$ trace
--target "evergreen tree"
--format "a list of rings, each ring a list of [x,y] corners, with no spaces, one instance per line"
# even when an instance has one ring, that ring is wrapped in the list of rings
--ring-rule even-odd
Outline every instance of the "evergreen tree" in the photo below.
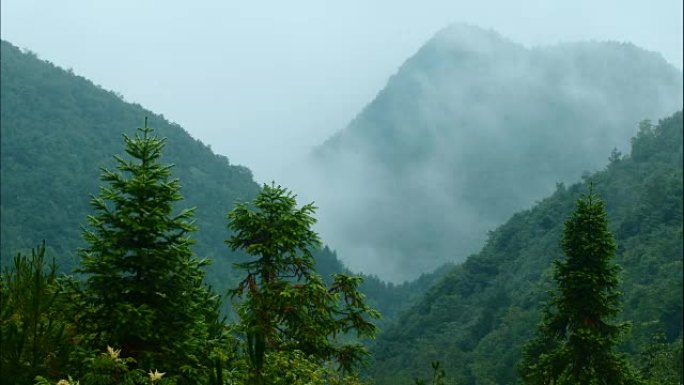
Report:
[[[141,368],[158,370],[181,376],[178,383],[202,383],[205,374],[202,369],[209,354],[210,341],[218,335],[218,301],[202,283],[203,275],[201,268],[205,262],[194,257],[190,247],[193,241],[188,234],[196,229],[192,222],[193,210],[187,209],[174,213],[173,204],[182,199],[178,180],[170,178],[171,165],[160,164],[165,140],[153,135],[145,120],[145,127],[138,130],[134,138],[124,135],[125,149],[130,159],[115,156],[118,171],[102,170],[101,179],[108,184],[91,202],[97,214],[87,217],[92,229],[84,230],[84,237],[89,246],[81,251],[82,261],[80,272],[85,273],[84,301],[89,310],[80,324],[90,332],[92,349],[100,350],[107,346],[122,349],[124,355],[135,359]]]
[[[351,371],[368,352],[362,345],[355,343],[341,343],[336,339],[342,334],[355,330],[358,337],[374,337],[377,328],[368,319],[380,317],[378,313],[365,305],[364,296],[357,290],[362,278],[334,274],[331,287],[327,288],[322,279],[315,270],[311,251],[319,246],[319,237],[310,227],[316,222],[312,215],[316,209],[311,203],[297,209],[294,194],[279,186],[266,185],[251,204],[239,203],[229,215],[230,220],[229,227],[235,233],[226,241],[233,250],[242,249],[257,259],[235,265],[248,273],[231,295],[243,299],[238,309],[242,327],[246,336],[246,348],[252,370],[252,383],[263,384],[265,369],[265,359],[270,352],[292,352],[299,351],[321,362],[335,360],[343,371]]]
[[[44,242],[41,246],[31,250],[31,255],[16,254],[12,267],[5,268],[0,278],[0,385],[28,384],[38,375],[54,375],[65,365],[71,349],[67,323],[63,307],[65,301],[57,273],[54,258],[49,264],[46,258],[46,250]]]
[[[589,194],[579,199],[575,210],[565,224],[561,247],[566,256],[565,260],[554,260],[554,278],[557,283],[557,291],[544,310],[544,317],[535,338],[525,346],[521,366],[521,377],[526,384],[580,384],[615,385],[640,383],[624,357],[613,351],[620,336],[629,325],[610,321],[621,311],[620,294],[618,290],[618,266],[612,262],[617,246],[608,228],[608,222],[603,203],[590,189]]]

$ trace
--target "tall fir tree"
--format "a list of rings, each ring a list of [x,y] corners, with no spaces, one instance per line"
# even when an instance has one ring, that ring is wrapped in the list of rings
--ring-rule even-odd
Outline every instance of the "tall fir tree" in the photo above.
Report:
[[[192,208],[175,212],[173,204],[181,200],[179,180],[170,178],[172,166],[160,163],[165,140],[154,135],[145,118],[145,127],[139,129],[134,138],[124,135],[125,149],[130,158],[115,156],[117,172],[103,169],[101,179],[108,184],[90,201],[97,214],[87,217],[91,228],[84,230],[84,237],[89,246],[80,252],[82,259],[80,272],[86,274],[82,298],[89,310],[80,324],[90,331],[92,349],[102,350],[108,345],[123,350],[123,355],[136,359],[139,368],[155,369],[177,376],[180,384],[202,383],[207,375],[202,369],[206,363],[212,339],[219,335],[218,300],[203,284],[203,273],[201,269],[205,262],[194,257],[190,247],[193,242],[189,235],[194,229]]]
[[[264,376],[267,354],[282,352],[302,352],[319,363],[335,361],[344,372],[349,373],[367,354],[366,348],[358,343],[339,341],[341,334],[353,331],[361,338],[373,338],[377,329],[370,319],[379,317],[379,313],[366,305],[363,295],[357,290],[362,278],[338,274],[333,275],[331,287],[327,287],[314,267],[315,262],[311,251],[320,246],[318,235],[310,227],[315,223],[313,203],[297,208],[295,195],[280,186],[264,185],[262,190],[251,204],[239,203],[229,215],[230,220],[229,227],[235,233],[226,241],[233,250],[243,249],[255,258],[251,261],[235,265],[248,273],[231,295],[243,299],[237,311],[246,337],[246,349],[251,367],[250,383],[259,385],[267,383]]]
[[[522,381],[527,384],[568,384],[607,385],[640,384],[640,380],[623,356],[614,351],[620,337],[628,326],[628,322],[613,322],[621,309],[618,272],[619,268],[613,261],[616,250],[616,243],[608,228],[607,214],[602,201],[595,195],[591,186],[589,194],[579,199],[575,210],[565,223],[561,247],[567,258],[554,261],[553,273],[557,286],[557,292],[545,307],[543,320],[534,339],[525,346],[520,369]]]

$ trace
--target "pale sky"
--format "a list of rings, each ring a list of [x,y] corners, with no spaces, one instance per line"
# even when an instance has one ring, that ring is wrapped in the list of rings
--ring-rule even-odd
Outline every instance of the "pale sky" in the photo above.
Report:
[[[657,53],[682,70],[682,0],[658,0],[488,1],[426,0],[409,2],[396,0],[296,1],[227,1],[125,0],[109,1],[1,0],[1,37],[62,67],[71,69],[106,89],[113,90],[183,126],[188,132],[234,162],[252,168],[258,181],[278,180],[279,169],[344,127],[372,99],[401,64],[438,30],[455,21],[493,29],[513,41],[529,46],[580,40],[625,40]]]

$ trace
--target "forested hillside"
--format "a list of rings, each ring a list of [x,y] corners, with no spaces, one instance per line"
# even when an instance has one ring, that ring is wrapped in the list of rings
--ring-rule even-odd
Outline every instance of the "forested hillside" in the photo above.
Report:
[[[622,43],[586,43],[527,49],[489,32],[458,26],[441,32],[409,60],[376,99],[343,131],[315,152],[316,168],[299,169],[300,175],[318,174],[310,190],[302,190],[311,180],[292,189],[306,198],[295,202],[291,193],[277,185],[259,187],[246,167],[232,165],[174,123],[4,41],[1,45],[0,251],[3,269],[1,338],[13,347],[0,357],[16,377],[1,380],[14,385],[27,367],[56,381],[72,371],[87,378],[113,362],[107,373],[131,371],[140,377],[125,383],[147,383],[162,379],[154,365],[171,373],[160,384],[247,382],[262,385],[270,375],[287,384],[293,378],[333,378],[326,383],[362,383],[361,379],[331,368],[362,361],[364,347],[355,343],[353,331],[366,338],[375,334],[375,308],[385,315],[366,373],[379,384],[412,384],[415,377],[430,378],[430,365],[439,360],[448,384],[513,384],[523,344],[530,339],[541,319],[540,307],[553,287],[551,261],[563,257],[559,245],[565,221],[590,183],[605,203],[611,230],[617,239],[617,262],[622,268],[623,318],[634,323],[621,348],[652,385],[655,367],[681,378],[682,367],[672,363],[682,355],[683,162],[682,111],[653,124],[644,118],[666,116],[682,106],[682,75],[656,55]],[[153,182],[141,171],[127,186],[154,184],[141,204],[122,192],[135,216],[122,209],[113,217],[104,206],[90,205],[91,194],[108,197],[101,167],[134,175],[112,155],[151,160],[149,152],[133,155],[141,145],[164,150],[158,171],[171,162],[170,178],[179,178],[181,189],[159,172]],[[401,284],[386,283],[370,273],[363,284],[356,278],[330,275],[347,272],[345,260],[364,259],[382,277],[419,279]],[[321,197],[324,230],[344,246],[340,254],[320,244],[310,227],[320,215],[304,204]],[[230,287],[242,301],[230,324],[221,322],[217,307],[231,305],[222,295]],[[158,209],[149,202],[162,196],[164,212],[149,229],[133,222]],[[61,277],[42,263],[54,255],[63,273],[80,266],[84,276]],[[214,290],[202,286],[201,258],[212,260],[204,277]],[[192,206],[197,210],[176,220],[167,219]],[[121,226],[123,236],[114,238],[107,228]],[[83,241],[84,226],[100,232]],[[183,234],[166,243],[163,238],[176,230]],[[140,357],[141,367],[118,356]],[[234,268],[233,264],[252,257],[264,257]],[[26,252],[45,240],[48,249]],[[629,155],[610,149],[624,143]],[[149,243],[143,249],[130,246],[142,239]],[[480,248],[462,263],[451,263]],[[170,224],[161,236],[148,236]],[[146,275],[131,273],[131,263]],[[102,374],[103,383],[119,377]],[[555,181],[556,191],[542,198]],[[155,130],[135,130],[146,123]],[[21,249],[25,257],[12,259]]]
[[[76,262],[75,255],[77,248],[82,246],[81,228],[90,212],[90,194],[98,194],[100,168],[113,166],[113,155],[122,154],[121,141],[123,133],[131,134],[143,124],[143,118],[148,115],[150,126],[155,127],[160,135],[168,138],[168,149],[164,155],[167,162],[175,164],[173,175],[181,180],[185,200],[180,204],[185,208],[195,207],[198,227],[196,253],[214,261],[212,269],[227,274],[230,260],[238,256],[229,252],[223,242],[227,236],[226,215],[236,200],[247,200],[254,197],[259,188],[247,168],[230,164],[227,158],[215,154],[205,145],[194,139],[179,126],[137,105],[124,102],[116,94],[97,87],[88,80],[36,58],[3,41],[1,48],[1,82],[2,92],[0,122],[2,129],[1,160],[1,230],[3,266],[19,249],[26,250],[45,240],[50,254],[57,256],[60,267],[69,272]],[[211,279],[222,280],[226,278],[210,274]]]
[[[241,252],[231,252],[224,242],[229,235],[226,216],[235,202],[251,200],[259,190],[248,168],[231,164],[227,158],[213,153],[209,147],[194,139],[181,127],[139,105],[124,102],[120,97],[95,85],[90,81],[42,60],[3,41],[1,47],[1,75],[0,123],[2,139],[0,153],[0,176],[2,180],[0,199],[0,251],[3,266],[7,266],[18,250],[26,251],[45,241],[49,255],[55,256],[61,272],[69,272],[78,264],[77,249],[84,246],[81,234],[87,215],[91,215],[90,194],[97,194],[102,183],[99,179],[101,167],[112,168],[115,155],[123,155],[121,144],[122,134],[133,134],[146,117],[160,136],[167,138],[167,149],[164,154],[165,161],[175,164],[172,175],[180,180],[184,199],[179,206],[185,208],[196,207],[195,216],[198,231],[191,236],[197,241],[192,250],[200,257],[211,260],[206,279],[220,294],[237,282],[232,264],[240,259]],[[363,287],[370,297],[370,302],[389,317],[429,286],[441,273],[428,273],[418,281],[401,285],[388,284],[371,275],[366,277]],[[319,270],[327,280],[331,274],[347,271],[333,250],[326,247],[315,252]]]
[[[412,283],[395,286],[369,276],[364,280],[339,274],[347,272],[333,251],[320,245],[310,227],[315,221],[312,208],[304,210],[306,219],[299,229],[269,223],[278,215],[287,223],[289,213],[299,211],[291,193],[279,186],[258,188],[246,167],[234,166],[188,135],[182,128],[85,80],[3,42],[2,47],[2,268],[0,326],[0,384],[79,383],[71,375],[87,384],[183,384],[270,383],[274,377],[283,383],[309,383],[327,378],[336,383],[359,384],[354,374],[367,349],[350,333],[356,330],[363,339],[374,335],[377,327],[369,322],[378,316],[375,306],[388,316],[409,303],[445,272],[447,266]],[[262,255],[253,245],[263,242],[267,251],[288,243],[277,268],[278,280],[271,269],[257,284],[252,269],[233,265]],[[258,237],[239,232],[252,226],[256,198],[271,194],[280,205],[261,214]],[[227,323],[218,310],[232,304],[224,295],[229,287],[240,306]],[[250,329],[268,312],[267,333]],[[303,246],[295,239],[302,230],[310,235]],[[211,261],[206,275],[200,270],[206,257]],[[267,344],[249,345],[255,335]],[[334,363],[344,367],[344,373],[332,368]],[[214,289],[203,286],[203,276]],[[257,286],[268,295],[254,293]],[[249,280],[249,291],[240,292]],[[260,358],[246,352],[257,350]],[[257,322],[250,312],[260,313]],[[359,288],[372,296],[366,299]]]
[[[614,147],[624,152],[639,120],[664,117],[682,107],[682,74],[658,55],[627,43],[607,42],[571,43],[528,49],[491,31],[458,24],[439,32],[401,66],[371,103],[367,105],[349,125],[314,151],[307,165],[292,170],[295,188],[317,198],[320,208],[321,233],[337,250],[350,267],[400,281],[430,270],[446,261],[458,262],[482,247],[487,231],[504,222],[513,213],[552,193],[555,182],[576,182],[585,171],[592,172],[602,168],[606,156]]]
[[[485,247],[462,264],[454,268],[415,305],[403,314],[394,326],[381,335],[373,349],[374,359],[369,371],[379,384],[408,384],[405,378],[427,377],[431,362],[439,359],[446,371],[449,384],[512,384],[516,382],[516,369],[522,345],[530,338],[541,319],[540,304],[548,299],[547,291],[552,289],[551,262],[563,256],[559,246],[564,223],[579,196],[588,192],[588,182],[605,201],[610,227],[618,243],[617,262],[622,268],[621,274],[624,310],[619,319],[632,320],[633,326],[622,347],[640,368],[647,365],[645,353],[651,348],[654,337],[661,335],[669,345],[679,339],[679,360],[681,360],[682,316],[682,260],[684,252],[682,234],[683,188],[682,111],[653,125],[644,121],[631,144],[631,154],[623,156],[614,152],[605,170],[584,177],[582,182],[567,187],[559,183],[555,193],[539,202],[531,209],[517,213],[503,225],[489,233]],[[674,371],[681,371],[674,360],[666,365]]]

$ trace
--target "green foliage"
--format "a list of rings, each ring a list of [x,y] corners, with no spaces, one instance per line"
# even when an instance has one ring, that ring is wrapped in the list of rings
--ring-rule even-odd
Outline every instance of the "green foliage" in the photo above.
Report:
[[[305,335],[305,329],[328,334],[327,320],[319,325],[316,311],[285,311],[288,304],[324,307],[325,298],[307,302],[309,296],[333,295],[341,306],[333,324],[352,314],[358,286],[372,298],[364,300],[393,316],[404,306],[413,305],[376,343],[372,371],[379,384],[406,383],[437,359],[444,363],[451,384],[513,384],[520,350],[540,317],[537,304],[552,286],[551,256],[558,255],[564,217],[570,214],[583,187],[558,185],[555,193],[491,233],[484,249],[464,263],[404,285],[386,284],[371,276],[360,286],[357,278],[327,278],[343,269],[332,250],[310,248],[327,279],[312,278],[309,287],[286,272],[270,291],[285,294],[272,300],[277,312],[272,326],[295,325],[286,333],[276,332],[272,342],[264,339],[263,372],[277,382],[282,378],[281,365],[296,376],[287,380],[316,382],[322,374],[329,384],[357,381],[343,376],[321,358],[321,341],[333,344],[338,353],[359,353],[361,349],[341,350],[345,343]],[[100,295],[78,296],[76,282],[56,277],[56,270],[25,259],[23,267],[4,271],[0,292],[1,384],[30,383],[35,375],[43,376],[45,384],[70,375],[84,382],[95,372],[104,384],[118,379],[105,375],[107,370],[131,374],[131,381],[144,381],[150,367],[165,372],[167,382],[249,383],[251,361],[238,350],[244,345],[226,335],[231,332],[215,318],[217,301],[206,289],[191,290],[159,315],[138,296],[121,288],[138,274],[129,272],[118,277],[103,265],[97,271],[115,278],[109,294],[104,280],[96,285]],[[79,222],[89,211],[87,199],[75,199],[97,190],[97,168],[113,166],[107,155],[116,152],[121,134],[128,131],[140,117],[151,113],[50,64],[2,41],[0,126],[2,130],[1,155],[0,229],[2,264],[9,266],[16,251],[45,238],[51,248],[33,253],[56,256],[58,268],[67,272],[77,263],[71,252],[84,244],[79,238]],[[644,122],[632,144],[631,155],[612,154],[607,170],[586,177],[596,181],[607,204],[612,231],[618,239],[617,262],[623,266],[624,318],[634,320],[632,331],[620,349],[631,356],[651,384],[681,382],[682,278],[682,112],[655,124]],[[243,278],[229,266],[247,257],[242,248],[225,253],[224,214],[236,200],[251,200],[259,191],[247,168],[234,166],[161,116],[151,116],[158,133],[170,138],[164,159],[177,164],[173,172],[184,181],[187,206],[197,206],[196,253],[215,261],[206,278],[220,288],[233,286]],[[589,102],[567,109],[547,104],[550,115],[538,116],[516,104],[507,112],[507,130],[532,140],[532,157],[522,166],[494,145],[493,165],[480,163],[482,148],[460,141],[470,152],[450,151],[464,157],[446,161],[485,178],[468,177],[461,181],[478,194],[465,194],[467,198],[498,209],[517,205],[517,187],[501,196],[494,187],[533,183],[529,175],[505,174],[506,167],[551,175],[551,180],[573,174],[582,164],[569,164],[560,174],[548,167],[552,155],[561,155],[562,164],[583,160],[571,156],[581,151],[548,143],[551,123],[557,132],[595,129],[601,112]],[[410,112],[396,96],[421,93],[386,91],[395,96],[379,98],[355,123],[356,131],[389,140],[382,152],[404,146],[408,151],[379,154],[390,161],[392,175],[404,179],[416,176],[405,172],[421,166],[434,138],[415,127],[452,127],[453,120],[447,112],[444,121],[421,123],[420,113]],[[439,254],[452,259],[452,233],[432,220],[443,217],[444,207],[432,207],[422,194],[411,191],[398,199],[388,193],[375,213],[400,205],[406,214],[425,214],[430,222],[410,220],[394,223],[366,220],[373,229],[355,225],[354,230],[399,250],[417,261]],[[124,367],[92,349],[101,349],[113,334],[145,334],[145,338],[174,337],[164,352],[137,355],[141,344],[119,345],[128,357]],[[644,81],[637,92],[616,91],[614,95],[639,95],[624,121],[653,114],[643,101],[653,82]],[[623,47],[612,53],[628,53],[637,73],[661,76],[662,66]],[[202,280],[196,269],[200,261],[191,257],[178,272],[179,282],[168,282],[170,288]],[[107,215],[142,236],[138,239],[118,237],[123,244],[145,238],[147,231],[135,230],[136,217],[101,210],[92,218]],[[98,302],[111,293],[130,298],[106,310]],[[309,269],[309,258],[300,252],[286,257]],[[402,111],[397,124],[387,125],[384,111]],[[681,73],[673,83],[669,74],[659,79],[681,91]],[[337,331],[338,340],[349,342],[353,326]],[[151,304],[163,304],[167,298],[147,290]],[[404,80],[388,88],[411,89],[416,83]],[[169,255],[188,255],[186,245],[169,251]],[[107,210],[116,210],[116,195],[114,200],[102,199]],[[632,85],[617,78],[602,77],[610,84]],[[102,256],[113,257],[125,247],[119,245]],[[590,61],[591,51],[569,56]],[[184,213],[172,210],[166,225]],[[115,227],[104,226],[102,234],[115,235]],[[332,188],[348,188],[349,179],[336,178],[343,184]],[[496,138],[511,149],[512,138]],[[352,304],[345,303],[344,290],[351,292]],[[383,126],[401,128],[389,136]],[[256,320],[245,307],[242,318]],[[442,56],[439,46],[425,52]],[[434,241],[447,236],[449,247]],[[112,330],[98,329],[100,319]],[[663,335],[661,342],[653,343],[652,335]],[[406,140],[406,131],[421,140]],[[242,322],[239,331],[249,331],[249,325]],[[589,120],[574,119],[581,111]],[[250,301],[247,287],[242,304]],[[437,282],[422,299],[422,292]],[[406,197],[417,204],[404,205]],[[524,117],[524,128],[515,118]],[[97,235],[97,224],[89,229]],[[267,298],[253,303],[265,305]],[[368,320],[361,312],[354,316]]]
[[[267,352],[264,357],[263,376],[265,383],[269,385],[359,385],[366,384],[355,374],[340,373],[329,365],[322,365],[318,358],[307,355],[300,350],[282,351]],[[234,362],[231,370],[226,373],[227,384],[242,385],[252,384],[254,380],[253,373],[249,372],[249,362],[243,360]]]
[[[568,218],[575,208],[575,204],[591,181],[605,202],[610,228],[618,244],[615,260],[622,268],[619,291],[623,293],[623,311],[615,321],[631,320],[633,326],[616,350],[627,354],[634,367],[641,368],[642,354],[652,343],[652,336],[662,332],[669,346],[679,339],[684,327],[682,316],[684,244],[682,240],[683,186],[683,126],[681,111],[658,122],[632,144],[638,147],[645,138],[651,147],[636,159],[629,154],[613,160],[604,170],[587,176],[583,182],[568,186],[557,184],[555,193],[528,210],[517,213],[504,224],[491,232],[483,249],[449,271],[391,325],[385,328],[372,347],[373,360],[367,372],[379,385],[391,385],[405,382],[407,378],[426,377],[430,362],[440,359],[449,375],[448,384],[514,384],[518,381],[516,369],[523,346],[531,339],[542,315],[539,305],[548,299],[547,293],[555,287],[552,271],[553,257],[561,255],[560,241],[563,235],[564,218]]]
[[[229,215],[230,220],[229,227],[235,233],[226,241],[232,249],[244,249],[256,259],[238,264],[237,268],[246,271],[247,275],[231,293],[233,297],[242,299],[237,311],[246,337],[246,348],[254,376],[254,383],[263,384],[265,360],[269,352],[293,351],[298,350],[322,363],[334,359],[344,371],[351,371],[367,353],[362,345],[355,343],[341,343],[336,340],[343,334],[354,330],[360,338],[373,338],[377,329],[367,318],[378,318],[379,314],[364,303],[364,296],[357,290],[362,279],[345,275],[334,275],[331,286],[327,288],[322,279],[314,269],[314,261],[311,251],[319,246],[318,236],[311,228],[315,221],[312,215],[316,209],[311,203],[297,209],[294,194],[279,186],[264,185],[261,192],[251,204],[239,203]]]
[[[434,361],[432,364],[433,373],[431,381],[429,384],[430,385],[445,385],[445,380],[446,374],[444,370],[440,368],[441,363],[438,361]],[[415,378],[415,385],[428,385],[426,381],[421,379]]]
[[[558,290],[544,311],[544,318],[535,338],[525,346],[521,368],[521,379],[528,384],[636,384],[640,383],[625,359],[614,351],[628,324],[613,321],[620,311],[620,294],[618,290],[618,267],[613,261],[617,247],[613,236],[608,229],[608,221],[603,202],[590,190],[588,196],[578,199],[576,209],[565,223],[561,246],[566,256],[565,260],[554,260],[554,279],[557,283]]]
[[[54,259],[49,264],[46,258],[46,250],[44,244],[32,250],[30,256],[19,254],[15,256],[12,266],[4,269],[0,283],[0,373],[0,384],[26,384],[39,375],[53,375],[66,365],[71,346],[70,335],[68,328],[67,318],[64,314],[65,301],[62,294],[62,289],[56,271]]]
[[[79,385],[82,380],[85,385],[173,385],[177,383],[174,380],[169,378],[165,373],[155,370],[151,370],[147,372],[141,369],[130,368],[137,362],[134,359],[129,357],[125,358],[120,356],[121,351],[108,346],[106,351],[96,356],[85,359],[84,366],[84,373],[80,380],[76,380],[69,376],[56,382],[56,385]],[[41,376],[37,376],[35,385],[51,385],[54,383]]]
[[[439,281],[455,265],[446,263],[430,273],[421,274],[419,278],[398,284],[381,280],[376,275],[358,274],[363,280],[360,286],[360,290],[367,298],[367,304],[382,314],[382,318],[376,321],[376,325],[381,329],[392,322],[400,313],[418,300],[428,289]],[[325,246],[321,249],[316,249],[312,251],[316,264],[316,269],[327,285],[332,284],[332,277],[336,274],[352,274],[339,260],[336,252]]]
[[[186,209],[173,214],[173,204],[182,199],[178,180],[170,179],[171,166],[161,164],[160,160],[165,141],[153,135],[146,123],[134,137],[124,136],[125,149],[130,159],[116,157],[118,172],[102,169],[102,180],[107,184],[91,202],[97,214],[87,217],[91,227],[83,233],[89,247],[81,251],[82,265],[79,271],[85,274],[83,300],[86,311],[81,316],[80,325],[88,337],[90,346],[121,346],[125,355],[131,357],[140,365],[179,375],[181,384],[201,383],[208,372],[206,359],[218,334],[218,300],[202,285],[203,274],[200,268],[205,262],[194,257],[190,247],[193,241],[188,234],[196,229],[191,221],[193,211]]]
[[[363,382],[354,375],[341,374],[327,366],[323,366],[316,357],[306,355],[302,352],[298,350],[290,351],[279,351],[268,353],[265,358],[265,366],[264,377],[269,379],[268,384],[271,385],[361,385]]]
[[[62,379],[58,381],[55,385],[80,385],[80,381],[75,380],[70,376],[69,375],[66,379]],[[53,382],[48,379],[41,376],[37,376],[35,379],[35,385],[53,385]]]
[[[640,360],[641,366],[640,371],[648,385],[678,385],[684,383],[684,374],[683,365],[684,361],[681,336],[676,342],[668,344],[664,334],[656,334],[652,342],[641,355]]]
[[[174,164],[174,175],[184,182],[183,193],[187,207],[196,207],[195,217],[198,230],[193,251],[199,256],[213,261],[211,268],[206,268],[205,280],[220,293],[238,281],[231,267],[244,253],[225,253],[225,213],[232,209],[234,201],[252,199],[259,189],[247,167],[232,165],[226,157],[213,153],[208,146],[193,138],[179,125],[136,104],[126,103],[113,92],[105,90],[88,80],[22,51],[2,40],[0,68],[0,127],[2,139],[0,143],[0,211],[0,252],[3,266],[11,264],[12,257],[18,250],[27,251],[40,240],[46,240],[48,254],[55,256],[59,272],[71,273],[80,262],[74,251],[86,246],[81,234],[82,219],[91,213],[88,194],[98,194],[100,167],[112,169],[117,165],[110,155],[121,153],[121,134],[134,135],[142,117],[149,116],[149,122],[159,136],[168,138],[163,157],[165,162]]]
[[[114,93],[102,89],[91,82],[57,67],[3,41],[0,45],[1,53],[0,88],[3,96],[0,100],[0,126],[2,137],[0,144],[0,172],[2,180],[0,195],[0,255],[3,265],[10,265],[17,250],[30,250],[37,240],[46,239],[48,253],[56,258],[58,272],[70,272],[80,263],[73,251],[86,245],[79,231],[83,218],[92,213],[87,196],[98,192],[98,168],[115,166],[110,154],[120,153],[121,133],[135,134],[130,129],[138,124],[141,116],[149,116],[156,133],[168,139],[163,160],[174,164],[174,173],[183,183],[183,193],[187,207],[196,207],[195,216],[198,231],[194,236],[196,243],[192,246],[196,255],[212,260],[211,268],[205,268],[205,281],[221,294],[241,280],[232,263],[245,259],[245,252],[225,251],[225,213],[231,210],[235,201],[252,200],[260,189],[247,168],[230,164],[227,158],[213,153],[210,148],[193,138],[178,125],[135,104],[126,103]],[[437,275],[428,274],[417,284],[396,285],[388,284],[372,276],[365,277],[362,289],[369,297],[369,302],[383,313],[385,322],[421,293],[436,279]],[[333,273],[348,273],[333,251],[321,249],[314,252],[318,268],[325,280]],[[224,301],[223,313],[232,316],[229,302]]]

